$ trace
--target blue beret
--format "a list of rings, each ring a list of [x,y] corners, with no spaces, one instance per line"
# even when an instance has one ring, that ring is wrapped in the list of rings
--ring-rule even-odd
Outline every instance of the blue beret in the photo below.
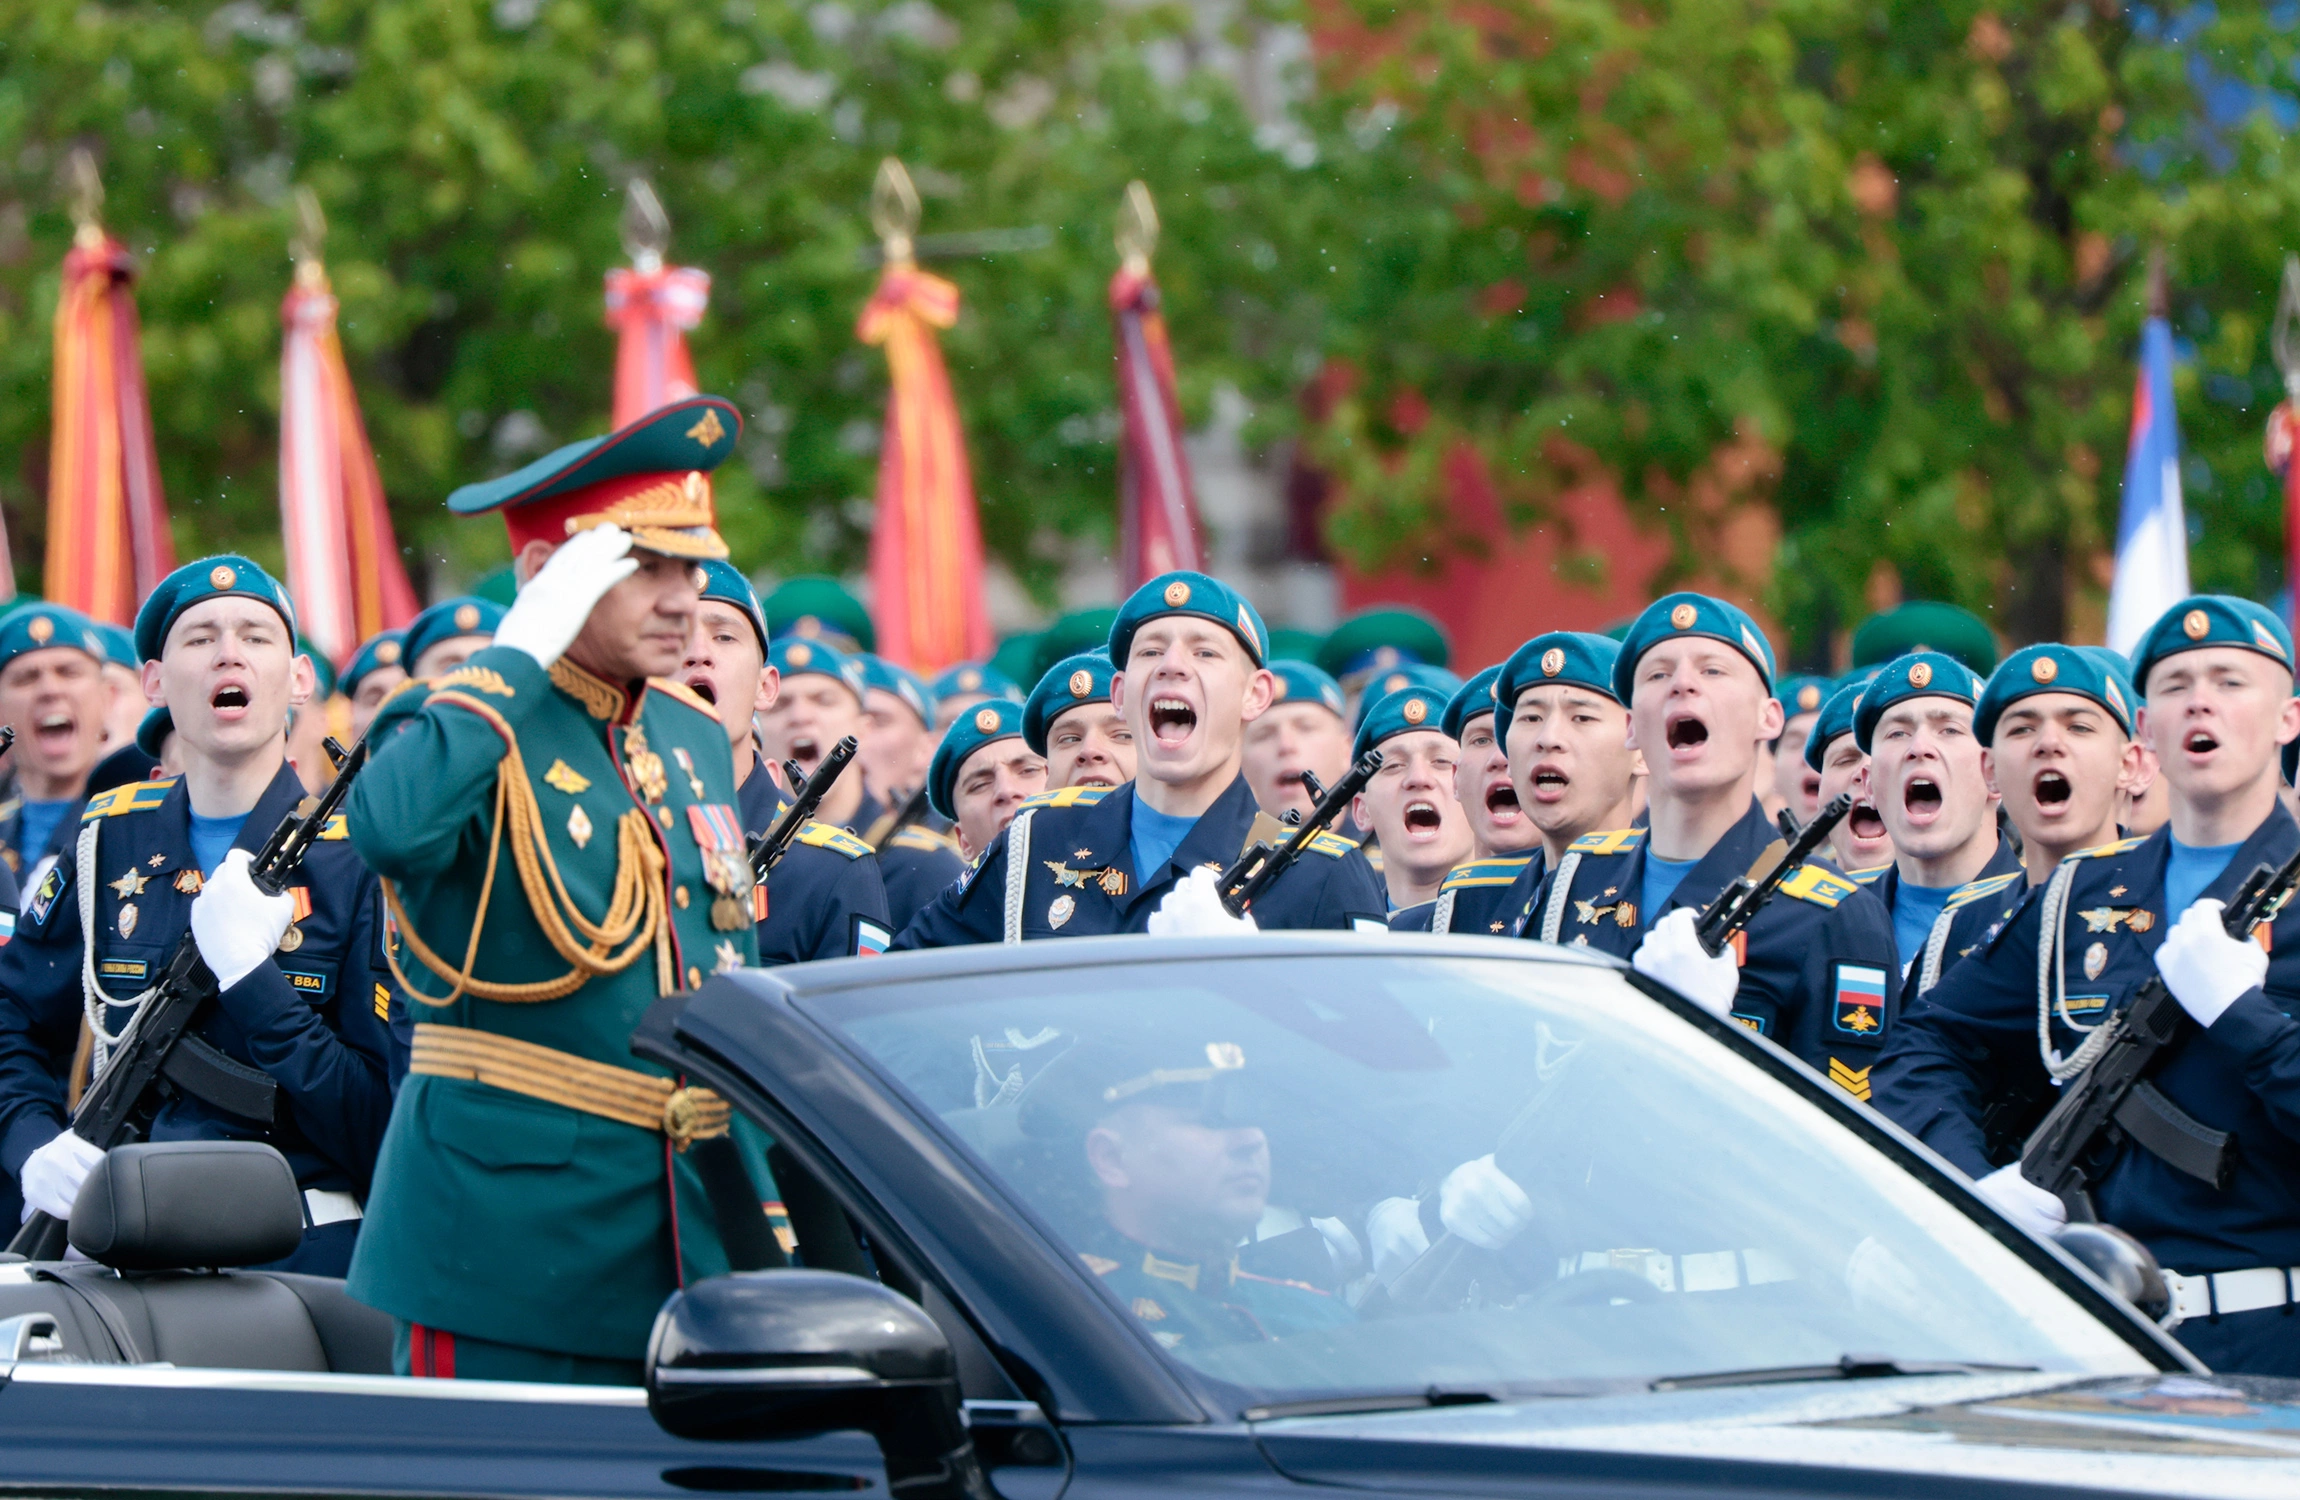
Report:
[[[927,780],[928,801],[933,810],[948,820],[956,820],[955,792],[957,779],[966,760],[977,750],[996,741],[1022,737],[1023,708],[1006,699],[992,699],[970,707],[945,733],[931,760]]]
[[[2229,595],[2191,596],[2172,607],[2145,632],[2133,653],[2132,679],[2145,697],[2150,672],[2162,660],[2184,651],[2209,647],[2235,647],[2266,655],[2288,670],[2293,666],[2293,642],[2285,623],[2272,610],[2251,601]]]
[[[1391,668],[1366,681],[1357,705],[1358,724],[1362,726],[1375,704],[1385,696],[1411,688],[1419,689],[1432,695],[1441,702],[1449,701],[1462,687],[1462,680],[1443,667],[1420,663],[1404,663]]]
[[[405,667],[404,650],[405,632],[401,630],[386,630],[372,637],[360,646],[339,678],[339,686],[346,695],[356,695],[361,679],[379,669],[390,667]]]
[[[134,745],[156,762],[162,757],[165,739],[174,732],[171,712],[166,706],[150,707],[141,720],[134,737]]]
[[[1613,695],[1625,705],[1631,701],[1635,667],[1645,653],[1668,639],[1683,637],[1699,637],[1719,640],[1745,655],[1757,669],[1769,692],[1775,672],[1774,654],[1768,640],[1745,611],[1724,600],[1688,591],[1663,596],[1640,613],[1628,628],[1613,674]]]
[[[1398,735],[1424,729],[1443,734],[1443,716],[1450,697],[1430,688],[1410,686],[1386,694],[1374,701],[1370,710],[1363,715],[1352,748],[1353,761],[1363,757],[1366,751]]]
[[[170,629],[184,611],[213,597],[243,597],[260,601],[279,613],[293,637],[296,624],[294,606],[284,588],[253,561],[241,556],[225,554],[204,558],[177,568],[159,583],[138,611],[133,628],[135,648],[142,661],[158,660]]]
[[[1875,728],[1885,712],[1894,705],[1917,697],[1943,697],[1975,705],[1983,686],[1977,675],[1957,659],[1943,653],[1927,651],[1890,659],[1861,695],[1853,718],[1856,741],[1864,753],[1870,753]]]
[[[1442,728],[1449,737],[1460,740],[1471,718],[1496,712],[1495,683],[1501,670],[1501,663],[1483,669],[1472,676],[1458,689],[1449,701],[1442,717]]]
[[[1314,702],[1331,711],[1338,719],[1345,715],[1345,699],[1339,684],[1327,673],[1310,662],[1296,659],[1279,659],[1271,661],[1269,668],[1276,680],[1274,703]]]
[[[1071,656],[1051,666],[1035,686],[1023,708],[1022,737],[1034,752],[1044,757],[1052,724],[1063,712],[1086,703],[1109,702],[1113,667],[1108,657],[1098,650]]]
[[[64,606],[43,602],[15,612],[0,621],[0,669],[26,653],[53,648],[75,649],[101,662],[107,658],[100,627],[81,613]]]
[[[2074,647],[2054,642],[2026,646],[2008,656],[1989,678],[1975,708],[1975,731],[1984,746],[1992,743],[2000,716],[2018,700],[2045,693],[2067,693],[2089,698],[2109,712],[2128,737],[2132,731],[2131,687],[2120,667],[2106,658],[2123,659],[2103,648]]]
[[[960,695],[981,694],[1020,703],[1024,696],[1018,686],[1004,674],[982,663],[967,662],[955,665],[945,670],[929,683],[929,696],[939,704],[942,699]]]
[[[664,555],[693,559],[726,557],[728,548],[715,529],[715,510],[707,474],[734,451],[742,420],[733,405],[717,397],[694,396],[659,407],[610,434],[561,447],[508,475],[459,488],[448,496],[447,507],[458,516],[505,510],[515,555],[528,540],[562,543],[583,525],[609,521],[630,531],[635,545]]]
[[[1791,717],[1806,713],[1816,713],[1834,688],[1831,680],[1806,674],[1783,677],[1775,686],[1775,695],[1781,702],[1786,716]]]
[[[1266,660],[1268,635],[1260,615],[1245,598],[1227,585],[1200,572],[1178,571],[1159,575],[1135,590],[1119,609],[1110,630],[1109,653],[1114,664],[1122,671],[1135,633],[1143,625],[1159,617],[1184,615],[1208,619],[1228,629],[1238,638],[1256,667]]]
[[[133,634],[127,627],[107,622],[94,622],[96,630],[104,645],[104,656],[108,662],[134,670],[140,670],[141,658],[137,655]]]
[[[797,676],[812,674],[834,678],[850,690],[860,704],[864,699],[866,690],[864,672],[859,662],[819,638],[784,637],[771,642],[768,649],[768,661],[786,681]]]
[[[901,699],[919,718],[925,727],[932,729],[936,718],[936,702],[924,681],[907,669],[873,653],[859,652],[854,658],[861,668],[866,688],[886,691]]]
[[[1855,713],[1863,693],[1874,673],[1865,671],[1848,674],[1824,701],[1804,749],[1804,759],[1809,767],[1817,772],[1822,769],[1826,751],[1832,742],[1854,732]]]
[[[749,581],[734,566],[722,559],[702,559],[697,562],[705,579],[700,598],[725,603],[738,609],[752,625],[763,651],[770,632],[758,597]]]
[[[1558,631],[1541,634],[1523,644],[1503,663],[1493,688],[1497,708],[1506,705],[1507,712],[1497,712],[1496,737],[1506,752],[1507,730],[1519,696],[1528,688],[1555,683],[1571,683],[1620,701],[1613,684],[1616,662],[1622,651],[1619,642],[1607,636],[1583,632]]]
[[[407,628],[402,643],[402,665],[412,674],[415,666],[430,648],[459,636],[484,635],[492,637],[506,612],[505,607],[486,599],[468,595],[447,599],[422,611]]]

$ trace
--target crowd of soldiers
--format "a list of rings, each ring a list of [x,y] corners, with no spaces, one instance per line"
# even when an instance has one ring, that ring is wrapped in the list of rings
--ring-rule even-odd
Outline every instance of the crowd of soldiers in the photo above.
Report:
[[[1661,597],[1614,635],[1549,631],[1462,680],[1435,625],[1408,611],[1374,611],[1313,642],[1277,640],[1237,590],[1197,572],[1154,578],[1071,642],[1054,632],[1028,691],[986,662],[926,681],[868,651],[868,615],[834,584],[800,580],[763,601],[725,557],[708,480],[740,429],[731,405],[699,396],[449,497],[454,513],[503,517],[519,586],[510,604],[454,598],[362,646],[336,682],[299,643],[287,592],[246,557],[208,557],[176,571],[143,603],[131,635],[37,602],[0,618],[0,718],[19,732],[0,830],[0,894],[17,914],[0,973],[0,1199],[63,1218],[101,1150],[67,1126],[186,932],[218,981],[199,1038],[278,1085],[268,1125],[179,1091],[152,1118],[152,1137],[266,1139],[295,1169],[309,1227],[288,1268],[349,1277],[351,1293],[397,1320],[399,1369],[415,1375],[629,1383],[666,1291],[727,1268],[709,1177],[733,1159],[762,1186],[761,1144],[723,1101],[631,1058],[628,1039],[651,1003],[730,969],[904,949],[1114,933],[1211,935],[1267,927],[1500,935],[1599,948],[1768,1038],[1941,1153],[2011,1219],[2049,1234],[2065,1205],[2021,1177],[2003,1105],[2045,1099],[2089,1062],[2107,1016],[2154,973],[2197,1025],[2151,1081],[2177,1108],[2236,1139],[2233,1182],[2207,1185],[2127,1141],[2094,1186],[2102,1217],[2141,1238],[2168,1269],[2185,1339],[2215,1369],[2300,1375],[2293,1274],[2300,1243],[2300,917],[2279,913],[2248,940],[2223,931],[2220,906],[2247,873],[2300,849],[2287,751],[2300,737],[2289,629],[2260,605],[2203,595],[2168,610],[2131,655],[2047,642],[2004,658],[1980,621],[1945,605],[1905,605],[1862,628],[1846,678],[1783,676],[1764,630],[1731,602],[1688,592]],[[1393,1276],[1442,1231],[1498,1248],[1542,1212],[1488,1155],[1355,1225],[1374,1271]],[[1224,906],[1212,873],[1373,749],[1382,763],[1347,812],[1240,917]],[[372,757],[283,896],[249,878],[250,853],[333,771],[320,748],[332,704]],[[1735,879],[1779,856],[1778,814],[1803,822],[1841,792],[1854,811],[1721,955],[1698,941],[1695,915]],[[861,751],[764,882],[746,854],[848,735]]]

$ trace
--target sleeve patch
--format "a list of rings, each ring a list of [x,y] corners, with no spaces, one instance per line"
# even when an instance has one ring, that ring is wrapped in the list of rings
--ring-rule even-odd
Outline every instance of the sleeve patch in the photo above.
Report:
[[[1780,886],[1780,894],[1828,908],[1833,908],[1860,887],[1817,864],[1804,864]]]
[[[1851,963],[1839,963],[1834,966],[1832,1021],[1837,1032],[1867,1041],[1881,1040],[1884,1024],[1887,975],[1885,968]]]
[[[1040,793],[1026,800],[1022,808],[1053,807],[1076,807],[1093,806],[1115,789],[1106,786],[1081,785]]]
[[[869,844],[842,829],[816,821],[810,821],[798,832],[797,841],[814,847],[829,849],[841,854],[852,860],[869,856],[874,852]]]
[[[35,924],[43,923],[64,890],[66,879],[63,865],[59,863],[50,868],[35,890],[27,909],[31,921]]]
[[[1570,851],[1590,855],[1617,855],[1633,851],[1646,836],[1648,830],[1639,827],[1617,830],[1601,831],[1583,835],[1569,846]]]
[[[1313,835],[1305,847],[1307,851],[1339,859],[1360,846],[1357,841],[1326,831],[1321,831]]]
[[[1832,1056],[1829,1060],[1829,1080],[1858,1100],[1869,1103],[1871,1096],[1870,1076],[1872,1067],[1853,1068],[1841,1060]]]
[[[155,809],[161,805],[167,792],[176,782],[171,779],[130,783],[104,791],[89,799],[82,813],[83,820]]]
[[[883,954],[890,944],[892,935],[884,925],[864,917],[857,916],[854,920],[854,932],[853,951],[856,956],[878,956]]]
[[[388,987],[379,982],[373,985],[373,1001],[374,1013],[379,1020],[389,1020],[390,994]]]

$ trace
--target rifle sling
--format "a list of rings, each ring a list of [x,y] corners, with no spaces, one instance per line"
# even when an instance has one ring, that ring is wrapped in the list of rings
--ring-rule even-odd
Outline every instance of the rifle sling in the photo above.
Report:
[[[2172,1102],[2148,1081],[2137,1082],[2113,1113],[2116,1122],[2135,1142],[2181,1173],[2218,1189],[2226,1189],[2233,1174],[2234,1156],[2232,1134],[2203,1125]]]
[[[231,1058],[198,1036],[187,1034],[175,1041],[159,1071],[180,1091],[228,1114],[266,1127],[275,1123],[278,1085],[267,1073]]]

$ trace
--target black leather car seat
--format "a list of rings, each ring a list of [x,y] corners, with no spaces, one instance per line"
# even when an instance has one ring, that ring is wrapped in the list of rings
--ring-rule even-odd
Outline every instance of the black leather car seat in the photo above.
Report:
[[[123,1146],[108,1152],[83,1185],[69,1225],[70,1243],[93,1263],[40,1263],[0,1266],[0,1320],[36,1311],[53,1315],[65,1356],[92,1361],[311,1372],[390,1373],[393,1324],[388,1316],[350,1300],[337,1279],[239,1269],[285,1257],[303,1237],[301,1197],[285,1158],[261,1143],[177,1142]]]

